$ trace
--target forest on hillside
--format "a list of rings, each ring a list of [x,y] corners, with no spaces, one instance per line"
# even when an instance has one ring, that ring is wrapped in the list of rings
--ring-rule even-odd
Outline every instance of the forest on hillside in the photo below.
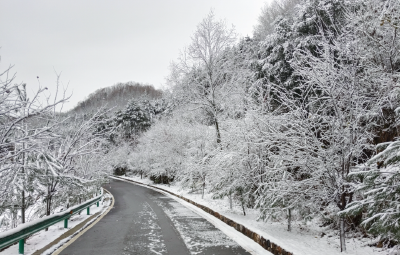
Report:
[[[118,83],[110,87],[103,88],[99,89],[92,93],[84,100],[78,103],[79,104],[70,111],[76,113],[83,113],[92,112],[102,107],[109,109],[113,111],[121,110],[127,105],[130,100],[143,98],[150,99],[157,99],[162,97],[162,91],[156,89],[151,85],[144,85],[139,83],[131,82],[127,82],[125,83]]]
[[[64,102],[64,98],[49,101],[46,106],[24,98],[23,86],[12,85],[12,78],[4,71],[0,86],[1,123],[0,136],[0,220],[2,230],[11,228],[25,221],[53,213],[90,196],[110,174],[138,174],[157,183],[170,183],[205,194],[212,194],[215,199],[229,198],[231,206],[240,206],[244,216],[249,208],[258,210],[260,220],[284,222],[290,232],[294,221],[318,220],[321,225],[337,230],[342,251],[346,250],[346,234],[351,232],[377,237],[376,242],[391,247],[400,241],[400,194],[399,190],[400,166],[399,116],[400,112],[400,2],[396,0],[280,0],[264,6],[251,37],[238,38],[234,28],[211,12],[197,26],[189,44],[173,63],[167,81],[168,89],[161,93],[151,88],[135,87],[149,95],[132,98],[115,111],[100,107],[104,95],[122,87],[100,90],[90,97],[67,116],[56,113],[55,106]],[[131,84],[125,88],[132,88],[139,85]],[[112,100],[121,101],[116,95]]]

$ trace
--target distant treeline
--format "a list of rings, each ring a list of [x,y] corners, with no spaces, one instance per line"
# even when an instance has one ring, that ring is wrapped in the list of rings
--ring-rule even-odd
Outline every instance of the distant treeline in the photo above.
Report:
[[[151,85],[146,84],[142,84],[135,82],[127,82],[125,83],[119,83],[110,87],[102,88],[97,90],[91,94],[83,101],[78,103],[78,105],[70,111],[75,112],[89,112],[93,110],[103,106],[107,106],[107,108],[114,108],[114,110],[119,110],[126,106],[129,100],[136,98],[144,97],[148,99],[154,99],[162,97],[162,91],[156,89]]]

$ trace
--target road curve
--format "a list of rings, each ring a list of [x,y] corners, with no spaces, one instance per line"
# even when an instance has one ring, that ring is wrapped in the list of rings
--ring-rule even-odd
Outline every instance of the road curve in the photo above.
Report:
[[[174,200],[154,190],[121,181],[111,179],[109,184],[104,186],[113,194],[115,201],[114,208],[95,225],[59,254],[64,255],[103,255],[112,255],[155,254],[160,255],[168,254],[173,255],[198,254],[202,255],[211,254],[230,254],[244,255],[250,254],[210,223]]]

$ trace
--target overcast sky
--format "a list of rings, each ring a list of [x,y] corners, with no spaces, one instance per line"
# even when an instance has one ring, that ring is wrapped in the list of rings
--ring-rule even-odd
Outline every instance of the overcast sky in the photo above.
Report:
[[[213,9],[217,19],[224,19],[235,26],[238,34],[242,36],[251,35],[262,7],[266,0],[122,0],[115,1],[95,0],[37,0],[33,1],[11,0],[0,0],[0,72],[10,65],[14,65],[13,71],[17,73],[16,83],[25,82],[32,92],[38,84],[37,75],[41,85],[53,90],[57,81],[55,71],[61,73],[61,80],[64,86],[68,86],[73,95],[66,107],[71,108],[97,89],[121,82],[133,81],[150,84],[160,89],[165,83],[165,78],[168,74],[170,62],[178,58],[181,49],[190,43],[190,38],[199,22]]]

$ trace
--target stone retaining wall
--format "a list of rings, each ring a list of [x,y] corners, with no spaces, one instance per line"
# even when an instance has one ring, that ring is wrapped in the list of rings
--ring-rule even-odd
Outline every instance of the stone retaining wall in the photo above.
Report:
[[[253,240],[265,249],[274,254],[275,255],[293,255],[293,253],[287,251],[278,245],[266,239],[260,235],[248,229],[244,226],[216,212],[209,208],[184,197],[173,193],[169,191],[149,184],[145,184],[121,177],[117,177],[125,180],[131,182],[151,187],[155,189],[161,190],[186,201],[186,202],[190,203],[219,219],[225,223]]]

